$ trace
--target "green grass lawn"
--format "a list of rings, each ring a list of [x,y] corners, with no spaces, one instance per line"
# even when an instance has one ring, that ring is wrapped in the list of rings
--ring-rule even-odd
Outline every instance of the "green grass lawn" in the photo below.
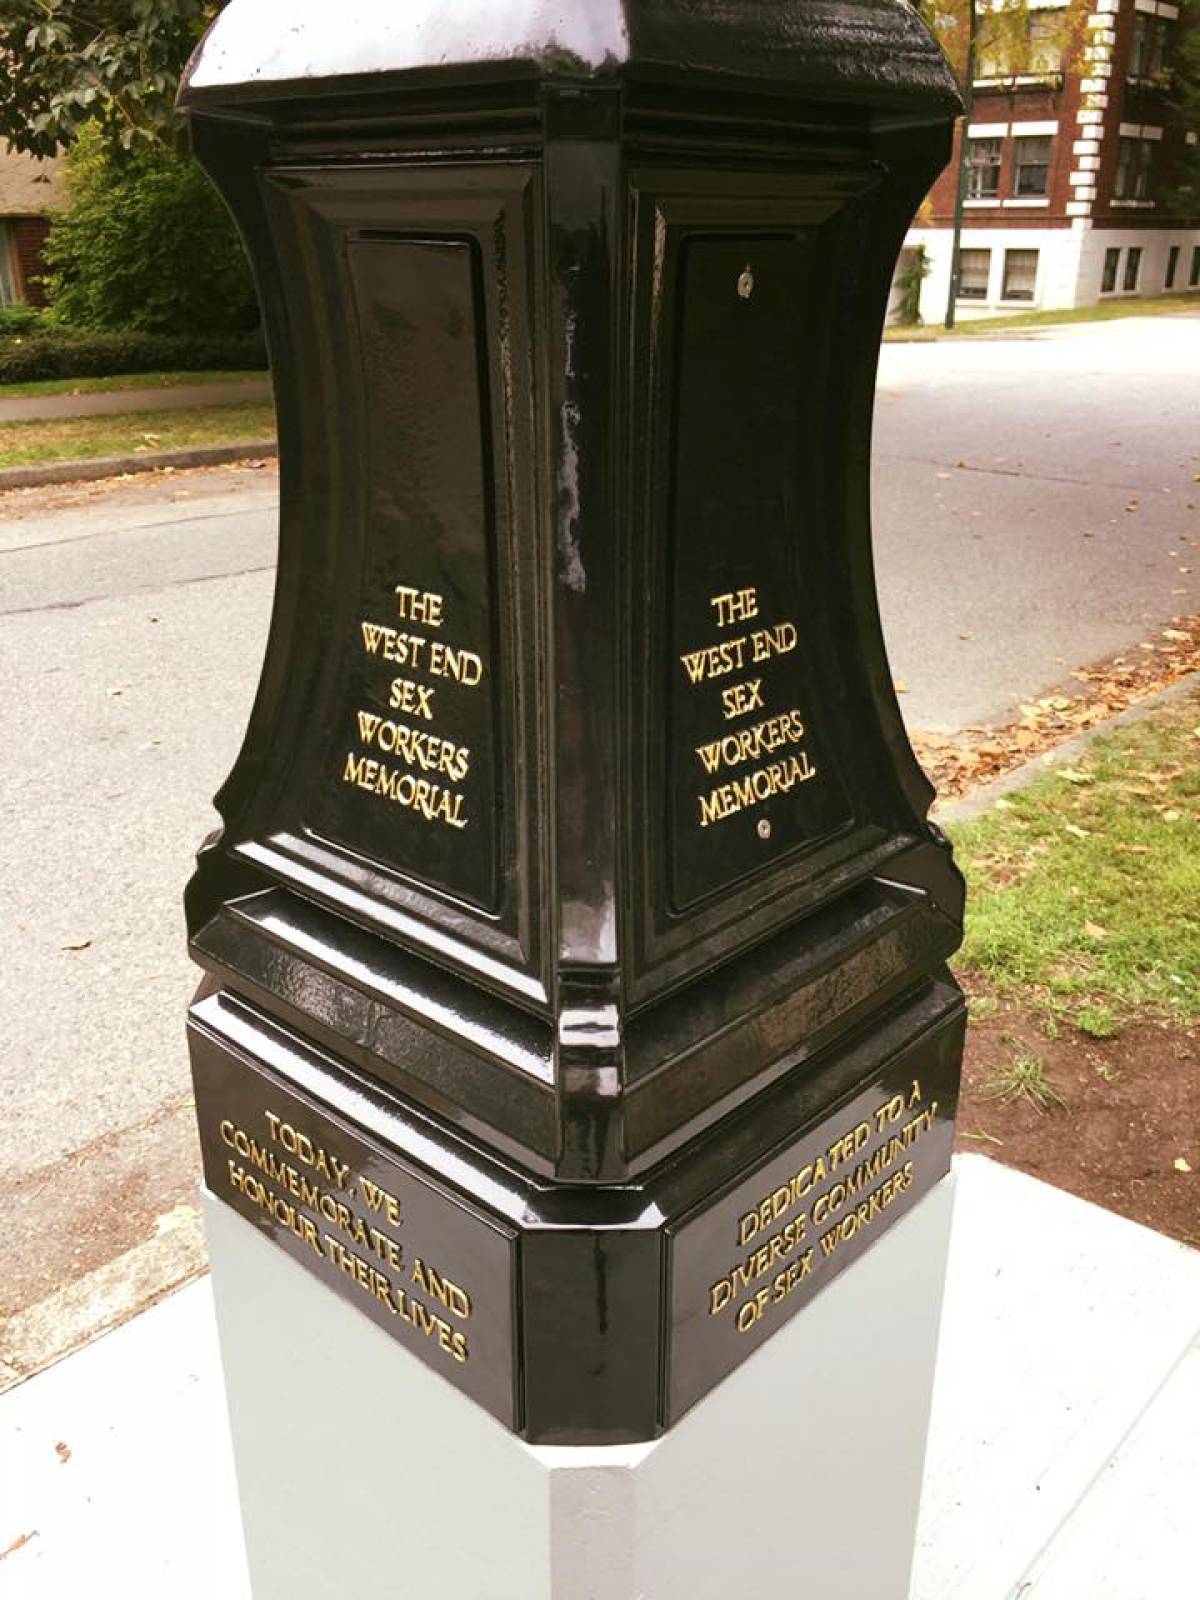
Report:
[[[273,407],[267,402],[181,410],[150,410],[96,416],[0,423],[0,468],[24,466],[137,452],[146,454],[151,466],[154,452],[192,445],[236,443],[273,439],[275,427]]]
[[[947,330],[938,322],[916,327],[893,327],[885,331],[885,339],[889,341],[927,340],[951,336],[975,336],[1017,329],[1116,320],[1137,316],[1157,315],[1200,310],[1200,293],[1175,293],[1157,297],[1105,300],[1094,306],[1066,310],[1034,311],[957,322],[953,330]]]
[[[55,379],[0,385],[0,398],[36,397],[41,395],[80,394],[115,391],[133,388],[166,388],[200,386],[217,383],[254,382],[268,378],[267,372],[215,371],[211,372],[161,372],[103,377]]]
[[[977,973],[995,994],[1029,1002],[1097,1037],[1110,1037],[1135,1011],[1151,1011],[1189,1025],[1200,1020],[1200,695],[1192,694],[1095,743],[1074,766],[1059,768],[999,804],[978,820],[950,829],[970,890],[967,935],[959,963],[966,974]]]

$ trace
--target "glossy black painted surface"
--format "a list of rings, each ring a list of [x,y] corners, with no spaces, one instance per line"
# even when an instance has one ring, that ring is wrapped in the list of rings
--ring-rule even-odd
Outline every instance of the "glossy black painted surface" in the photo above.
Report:
[[[816,1073],[792,1077],[634,1184],[580,1188],[546,1183],[449,1135],[439,1121],[282,1029],[256,1008],[227,993],[206,995],[193,1008],[189,1026],[206,1181],[211,1191],[436,1371],[533,1443],[573,1444],[648,1441],[669,1427],[921,1198],[949,1168],[964,1017],[960,996],[950,983],[929,985],[861,1031]],[[272,1331],[286,1349],[287,1328]]]
[[[963,889],[904,733],[883,650],[871,562],[868,471],[875,363],[893,263],[911,214],[949,150],[954,87],[935,47],[908,7],[882,0],[768,6],[735,0],[635,0],[479,10],[424,0],[381,17],[378,74],[331,29],[314,76],[286,81],[233,37],[245,0],[235,0],[198,56],[185,94],[197,153],[231,206],[255,268],[271,347],[281,442],[281,534],[276,604],[260,689],[239,761],[216,800],[225,826],[204,848],[186,900],[192,948],[208,975],[196,1027],[202,1117],[216,1114],[241,1072],[276,1089],[307,1051],[306,1117],[357,1085],[341,1136],[388,1152],[355,1118],[369,1105],[391,1137],[420,1126],[423,1172],[448,1186],[488,1241],[488,1218],[512,1229],[510,1355],[490,1354],[483,1402],[537,1440],[645,1438],[671,1422],[776,1320],[730,1336],[724,1317],[695,1322],[698,1286],[729,1244],[721,1198],[792,1147],[833,1135],[844,1103],[904,1078],[935,1026],[938,1114],[907,1185],[873,1227],[788,1291],[786,1315],[928,1187],[947,1162],[962,1003],[943,966],[961,939]]]

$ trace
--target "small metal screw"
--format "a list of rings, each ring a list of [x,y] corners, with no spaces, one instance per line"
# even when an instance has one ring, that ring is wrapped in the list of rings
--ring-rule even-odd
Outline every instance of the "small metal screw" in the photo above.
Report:
[[[758,821],[756,829],[759,838],[765,841],[770,839],[772,832],[772,827],[771,822],[767,819],[763,818]]]
[[[752,296],[755,286],[755,280],[752,267],[748,264],[739,277],[737,287],[739,296],[746,301]]]

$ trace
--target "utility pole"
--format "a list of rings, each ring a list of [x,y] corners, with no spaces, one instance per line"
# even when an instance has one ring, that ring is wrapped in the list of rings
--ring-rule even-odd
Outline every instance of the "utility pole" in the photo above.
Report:
[[[978,32],[977,0],[967,0],[968,12],[968,35],[965,80],[963,87],[963,107],[962,130],[959,151],[958,177],[952,239],[951,265],[945,327],[949,330],[955,326],[956,310],[960,279],[960,249],[968,173],[967,149],[973,104]]]

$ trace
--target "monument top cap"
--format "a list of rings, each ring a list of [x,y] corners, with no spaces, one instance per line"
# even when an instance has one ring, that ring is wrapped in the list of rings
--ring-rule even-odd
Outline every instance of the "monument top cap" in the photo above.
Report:
[[[883,103],[919,99],[943,109],[958,98],[953,77],[936,43],[907,0],[487,0],[342,0],[230,0],[198,48],[183,79],[182,102],[224,90],[410,72],[422,74],[494,66],[526,75],[605,77],[627,70],[710,75],[820,91],[821,95]]]

